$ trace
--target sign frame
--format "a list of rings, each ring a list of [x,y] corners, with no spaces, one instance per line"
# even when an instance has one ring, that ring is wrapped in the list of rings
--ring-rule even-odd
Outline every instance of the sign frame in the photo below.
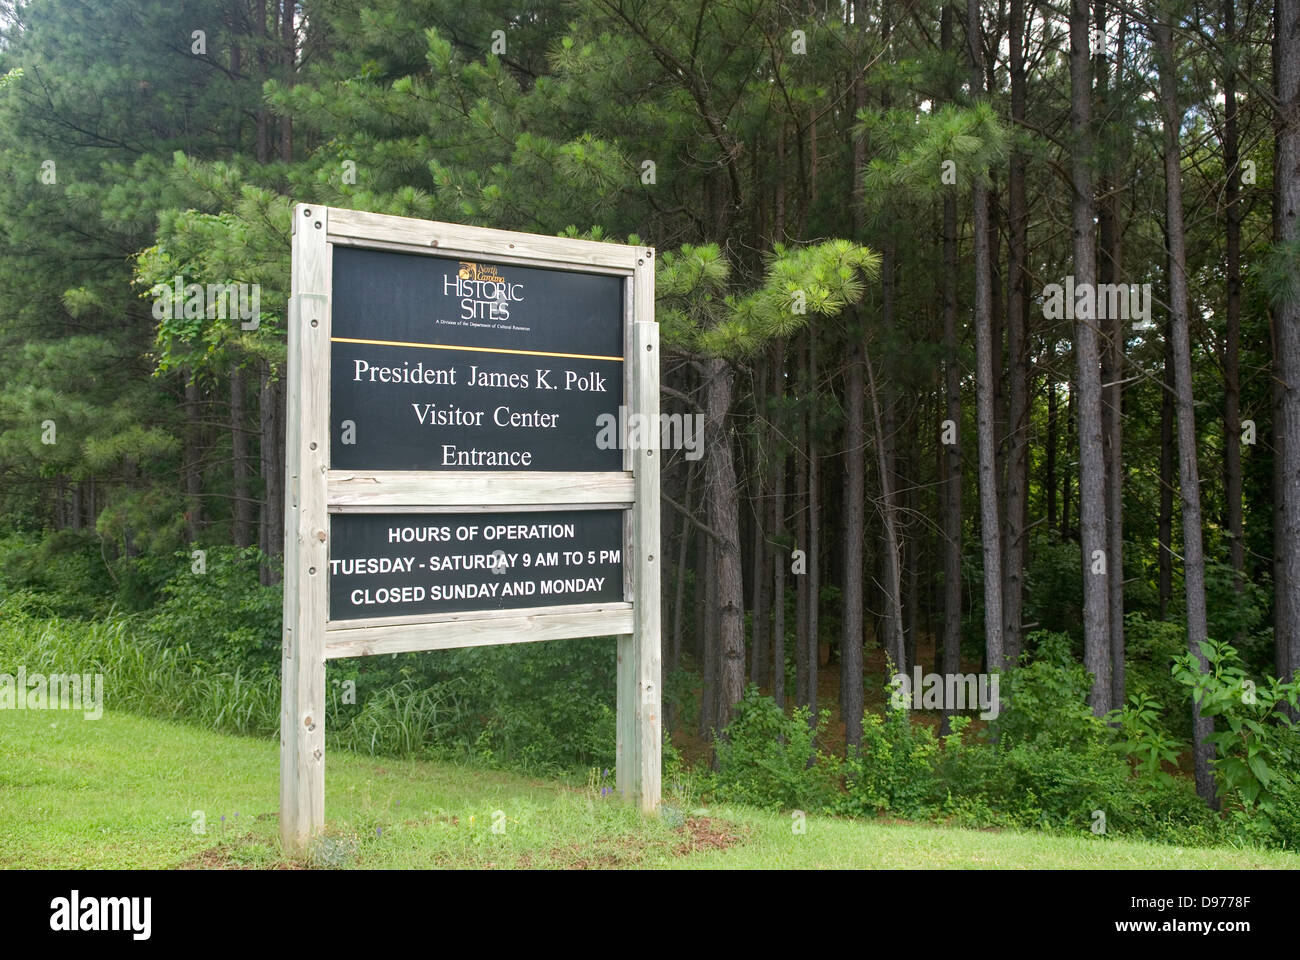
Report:
[[[281,716],[280,833],[285,851],[303,853],[324,826],[325,661],[335,658],[583,637],[617,637],[617,789],[648,813],[657,811],[661,790],[661,658],[659,418],[659,333],[654,311],[654,249],[473,227],[300,203],[293,207],[291,296],[288,303],[284,595]],[[630,421],[647,424],[634,448],[624,445],[622,471],[333,471],[330,466],[330,394],[333,249],[338,245],[615,276],[623,279],[624,404]],[[352,513],[463,513],[479,511],[531,512],[576,509],[623,510],[623,601],[329,621],[327,605],[330,515]]]

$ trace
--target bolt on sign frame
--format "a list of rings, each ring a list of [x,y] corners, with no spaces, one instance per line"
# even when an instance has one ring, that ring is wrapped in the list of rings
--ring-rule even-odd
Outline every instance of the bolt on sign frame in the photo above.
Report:
[[[293,212],[291,295],[288,308],[285,556],[281,723],[280,826],[285,850],[302,851],[324,826],[325,661],[335,658],[582,637],[617,637],[617,788],[647,813],[657,810],[661,786],[661,710],[659,415],[659,337],[654,315],[653,248],[523,234],[298,203]],[[548,272],[548,283],[564,284],[554,273],[612,277],[621,284],[621,355],[595,358],[621,366],[621,397],[630,421],[651,425],[632,443],[619,442],[622,469],[519,470],[394,469],[383,448],[403,431],[386,430],[367,438],[386,469],[338,469],[331,466],[332,435],[342,430],[331,407],[333,351],[337,343],[386,343],[388,348],[412,348],[411,358],[466,364],[487,354],[458,354],[459,346],[334,338],[335,280],[336,251],[357,249],[457,260],[469,272],[490,261],[491,271],[538,267]],[[621,518],[621,599],[490,609],[403,610],[397,615],[331,618],[331,542],[338,539],[331,524],[378,514],[435,522],[438,514],[509,514],[522,523],[580,510],[616,511]],[[404,294],[415,318],[420,319],[421,291],[408,289]],[[498,349],[494,353],[568,357],[581,355]],[[364,305],[356,314],[368,322]],[[598,428],[590,423],[593,446]]]

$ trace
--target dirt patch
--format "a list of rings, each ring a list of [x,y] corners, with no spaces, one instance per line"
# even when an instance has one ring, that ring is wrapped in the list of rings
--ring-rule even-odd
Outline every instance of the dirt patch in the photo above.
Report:
[[[725,849],[741,842],[741,837],[729,829],[731,825],[716,819],[704,817],[689,817],[677,832],[684,835],[688,838],[674,848],[673,852],[677,857],[705,851]]]
[[[524,853],[515,864],[520,869],[535,869],[545,867],[585,870],[594,869],[616,869],[640,865],[651,853],[662,852],[677,857],[726,848],[741,843],[743,838],[727,822],[707,817],[690,817],[674,831],[679,839],[666,848],[635,837],[624,837],[594,846],[577,844],[554,848],[543,854]]]
[[[289,870],[306,869],[307,865],[302,862],[284,860],[277,858],[274,862],[254,861],[248,858],[246,854],[245,845],[258,843],[259,839],[251,832],[233,841],[226,841],[200,852],[178,865],[175,869],[188,870],[243,870],[266,869]]]

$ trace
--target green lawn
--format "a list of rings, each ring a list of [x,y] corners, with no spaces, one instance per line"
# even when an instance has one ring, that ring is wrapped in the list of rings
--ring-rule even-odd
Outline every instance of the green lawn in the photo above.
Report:
[[[803,834],[792,830],[792,817],[730,807],[703,811],[667,809],[663,818],[642,818],[627,804],[593,789],[461,766],[362,757],[337,751],[327,756],[327,837],[316,853],[315,865],[369,867],[614,867],[735,868],[896,867],[1300,868],[1300,855],[1233,849],[1189,849],[1095,838],[953,829],[808,817]],[[0,712],[0,866],[11,868],[293,867],[280,854],[277,836],[278,751],[274,742],[213,734],[194,727],[107,711],[98,722],[65,712]],[[202,811],[206,833],[195,832],[195,811]]]

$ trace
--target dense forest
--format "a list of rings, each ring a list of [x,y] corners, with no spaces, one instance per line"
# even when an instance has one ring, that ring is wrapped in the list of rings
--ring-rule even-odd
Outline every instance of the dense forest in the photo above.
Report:
[[[0,568],[0,612],[17,652],[55,621],[86,649],[151,651],[182,679],[165,692],[109,683],[110,701],[250,732],[275,731],[284,514],[285,336],[292,203],[300,201],[466,224],[655,246],[663,410],[700,418],[704,444],[663,456],[663,664],[670,745],[665,783],[765,804],[1088,829],[1104,809],[1114,829],[1183,840],[1236,834],[1267,843],[1300,844],[1299,670],[1300,666],[1300,0],[966,0],[529,0],[5,0],[0,14]],[[613,747],[613,646],[598,640],[331,662],[331,741],[373,750],[449,749],[518,766],[608,767]],[[891,710],[891,675],[1000,673],[1004,708],[993,722],[961,709]],[[218,282],[257,291],[237,309],[160,309],[159,291]]]

